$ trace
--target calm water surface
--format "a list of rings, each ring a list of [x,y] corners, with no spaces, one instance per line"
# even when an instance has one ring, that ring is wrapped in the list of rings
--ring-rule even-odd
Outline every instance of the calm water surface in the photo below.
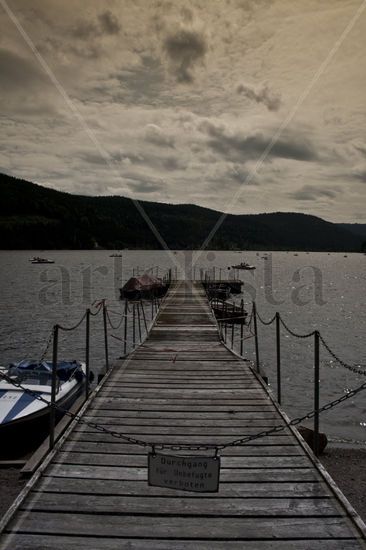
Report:
[[[225,278],[234,272],[227,267],[244,260],[255,265],[257,270],[240,272],[240,276],[245,282],[243,296],[235,296],[235,302],[244,297],[245,302],[256,300],[259,313],[267,320],[278,310],[286,322],[296,332],[303,333],[318,329],[333,350],[347,363],[366,367],[365,327],[366,323],[365,303],[366,289],[365,272],[366,256],[361,254],[315,253],[268,252],[266,260],[264,252],[228,252],[206,251],[201,254],[195,252],[123,251],[123,258],[112,258],[109,251],[26,251],[0,252],[1,309],[0,314],[1,339],[0,360],[2,364],[28,357],[39,357],[43,351],[53,324],[71,325],[79,319],[85,310],[96,300],[106,297],[109,308],[115,312],[112,320],[117,324],[122,305],[118,298],[120,286],[137,270],[151,269],[161,275],[170,267],[177,268],[180,278],[194,265],[197,276],[200,268],[215,270],[215,276]],[[283,407],[292,418],[312,409],[313,389],[313,339],[296,339],[282,331]],[[333,438],[366,442],[366,391],[321,416],[321,429]],[[334,361],[322,349],[321,360],[321,402],[326,403],[366,380],[346,370]],[[275,328],[259,326],[261,362],[270,380],[270,386],[275,388]],[[85,330],[83,326],[75,332],[61,334],[59,357],[83,359]],[[104,360],[102,317],[92,318],[92,368],[96,373],[103,368]],[[121,333],[112,330],[109,340],[111,359],[120,356],[122,352]],[[33,265],[27,260],[36,254],[56,260],[54,265]],[[245,340],[245,357],[254,359],[253,337]]]

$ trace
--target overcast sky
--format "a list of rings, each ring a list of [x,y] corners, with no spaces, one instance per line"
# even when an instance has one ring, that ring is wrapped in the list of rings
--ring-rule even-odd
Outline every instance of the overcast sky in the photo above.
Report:
[[[366,38],[366,12],[358,9],[366,3],[358,0],[173,0],[8,0],[7,6],[0,0],[0,83],[1,107],[0,159],[1,171],[57,189],[87,195],[122,195],[144,200],[177,203],[192,203],[232,213],[252,213],[276,211],[308,212],[332,221],[366,222],[365,196],[366,184]]]

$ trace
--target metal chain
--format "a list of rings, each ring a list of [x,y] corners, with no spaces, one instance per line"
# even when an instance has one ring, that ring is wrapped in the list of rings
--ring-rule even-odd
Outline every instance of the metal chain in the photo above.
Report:
[[[359,375],[366,376],[366,371],[364,370],[359,370],[359,367],[351,365],[348,364],[341,359],[331,350],[329,346],[325,341],[323,337],[319,334],[319,337],[320,341],[324,347],[328,352],[341,366],[354,373]]]
[[[124,318],[124,315],[121,315],[121,317],[120,322],[116,325],[113,324],[111,319],[109,313],[108,309],[106,307],[106,314],[108,323],[110,327],[114,330],[118,330],[121,326],[123,322]]]
[[[257,311],[256,313],[257,317],[260,322],[264,325],[268,326],[272,324],[276,319],[276,313],[270,321],[264,321],[261,317]]]
[[[67,331],[72,331],[76,329],[82,324],[85,319],[87,315],[87,313],[85,312],[81,319],[74,325],[70,327],[66,327],[61,325],[57,325],[60,330]]]
[[[365,389],[366,389],[366,382],[354,389],[349,391],[340,397],[322,406],[319,411],[313,410],[300,417],[294,419],[284,424],[275,426],[266,430],[226,443],[218,444],[192,444],[184,443],[180,444],[174,443],[157,443],[138,439],[119,432],[114,431],[94,422],[86,421],[80,416],[49,402],[40,395],[26,388],[3,373],[0,373],[0,377],[4,379],[9,383],[22,390],[36,399],[58,410],[67,416],[77,421],[81,424],[116,438],[144,447],[150,447],[161,450],[165,449],[170,450],[222,450],[229,447],[242,445],[251,441],[277,433],[281,432],[290,426],[294,426],[299,424],[305,420],[311,419],[317,414],[333,408],[339,404],[349,399]]]
[[[99,314],[103,307],[103,299],[102,301],[98,303],[97,308],[98,309],[94,312],[90,311],[90,315],[93,316],[97,316]],[[94,305],[95,301],[94,303],[91,305]]]
[[[44,361],[47,354],[49,350],[51,344],[53,340],[53,330],[51,330],[50,334],[47,341],[45,348],[40,358],[40,362]]]
[[[283,320],[281,316],[279,318],[282,325],[288,333],[297,338],[300,338],[305,339],[315,335],[315,330],[311,332],[304,334],[299,334],[290,329]]]

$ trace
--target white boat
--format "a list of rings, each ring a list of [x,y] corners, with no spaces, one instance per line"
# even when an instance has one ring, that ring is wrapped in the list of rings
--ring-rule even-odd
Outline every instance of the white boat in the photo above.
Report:
[[[0,435],[2,444],[9,445],[24,439],[36,439],[41,435],[41,440],[47,433],[49,421],[50,406],[26,391],[13,385],[12,382],[20,384],[26,389],[50,403],[51,398],[52,362],[24,360],[18,363],[13,363],[6,367],[0,367]],[[85,364],[77,361],[58,361],[57,366],[57,371],[56,405],[62,409],[68,409],[81,392],[86,380]],[[56,421],[64,414],[56,409]],[[4,379],[1,374],[5,374],[9,380]]]
[[[256,269],[256,267],[247,263],[248,262],[242,262],[239,264],[230,266],[234,269],[248,270],[252,270]]]
[[[29,260],[32,264],[54,264],[55,262],[54,260],[46,258],[38,257],[34,257]]]

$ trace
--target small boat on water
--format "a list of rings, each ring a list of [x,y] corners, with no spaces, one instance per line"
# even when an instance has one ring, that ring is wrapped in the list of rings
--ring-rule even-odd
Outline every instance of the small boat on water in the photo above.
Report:
[[[51,398],[52,363],[48,361],[24,360],[17,363],[12,363],[6,367],[0,367],[0,439],[7,446],[26,443],[26,440],[32,440],[43,439],[47,433],[49,421],[50,406],[26,391],[13,385],[12,381],[23,386],[24,388],[50,402]],[[80,394],[85,384],[86,379],[85,364],[77,361],[58,361],[57,366],[57,380],[56,405],[63,409],[68,409]],[[56,409],[56,420],[62,417],[62,412]],[[1,374],[7,375],[9,381],[3,378]]]
[[[230,295],[230,288],[227,284],[223,283],[224,284],[217,283],[213,283],[206,286],[206,291],[207,295],[210,300],[215,299],[221,299],[221,301],[225,301]]]
[[[38,257],[34,257],[29,260],[32,264],[54,264],[55,262],[54,260],[46,258]]]
[[[122,257],[122,254],[118,253],[114,253],[110,254],[110,257]]]
[[[246,324],[246,317],[248,316],[248,312],[242,306],[216,298],[215,298],[210,301],[210,304],[217,320],[231,324]]]
[[[256,269],[256,267],[247,263],[248,262],[242,262],[239,264],[234,265],[230,266],[234,269],[247,270],[252,270]]]
[[[169,285],[160,278],[149,275],[145,273],[142,276],[130,278],[120,290],[120,299],[135,300],[149,299],[158,297],[162,297],[166,294]]]

